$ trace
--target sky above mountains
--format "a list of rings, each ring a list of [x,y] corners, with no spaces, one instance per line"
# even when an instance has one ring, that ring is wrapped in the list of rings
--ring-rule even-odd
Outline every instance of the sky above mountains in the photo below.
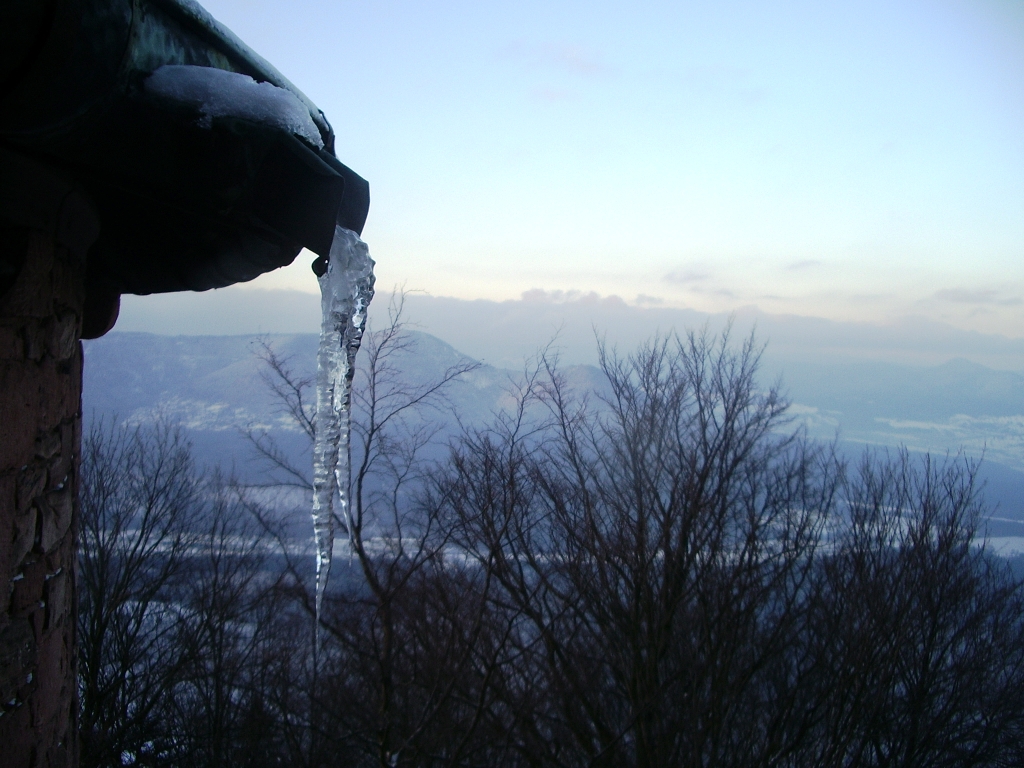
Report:
[[[621,297],[627,304],[718,312],[754,307],[765,312],[884,323],[912,315],[964,329],[1024,337],[1024,4],[1014,0],[865,0],[861,2],[451,2],[204,0],[205,7],[290,78],[324,110],[338,134],[338,157],[370,181],[373,200],[366,231],[382,288],[402,284],[440,296],[507,300],[533,290]],[[249,287],[317,291],[305,254],[291,267],[260,278]]]

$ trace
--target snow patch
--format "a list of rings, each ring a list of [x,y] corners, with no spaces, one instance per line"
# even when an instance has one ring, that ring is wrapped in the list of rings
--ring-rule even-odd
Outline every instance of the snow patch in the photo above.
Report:
[[[242,118],[284,130],[303,138],[318,148],[324,148],[323,140],[307,108],[300,99],[289,91],[266,82],[257,82],[247,75],[214,68],[189,65],[163,65],[145,80],[144,90],[162,99],[198,110],[201,115],[199,126],[210,128],[213,118],[224,117]]]

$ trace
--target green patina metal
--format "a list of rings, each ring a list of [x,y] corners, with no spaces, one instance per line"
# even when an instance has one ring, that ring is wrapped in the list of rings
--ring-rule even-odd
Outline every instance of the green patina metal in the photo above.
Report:
[[[250,279],[291,262],[303,246],[326,257],[336,223],[361,233],[369,205],[368,184],[335,157],[333,130],[321,111],[296,87],[193,2],[182,0],[21,0],[0,10],[0,146],[47,164],[79,184],[98,211],[102,232],[89,252],[87,280],[91,293],[147,293],[215,288]],[[288,91],[305,106],[323,141],[321,147],[278,127],[249,119],[221,116],[201,126],[194,111],[153,97],[144,87],[145,79],[165,64],[209,67],[239,73]]]

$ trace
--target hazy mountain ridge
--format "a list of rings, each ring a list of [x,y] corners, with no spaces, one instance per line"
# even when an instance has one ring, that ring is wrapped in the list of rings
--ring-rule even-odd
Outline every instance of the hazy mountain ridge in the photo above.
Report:
[[[684,308],[632,305],[619,297],[534,290],[515,301],[469,300],[411,292],[405,296],[407,316],[415,320],[419,329],[443,339],[467,355],[499,367],[517,368],[522,359],[553,338],[570,363],[596,363],[595,336],[628,350],[658,331],[699,329],[706,323],[717,330],[733,319],[736,333],[742,336],[756,328],[758,339],[768,342],[768,354],[779,359],[820,363],[824,361],[879,360],[904,365],[939,365],[960,356],[993,369],[1024,373],[1024,339],[964,330],[947,324],[912,316],[885,323],[852,322],[797,315],[771,314],[749,306],[732,313],[712,314]],[[298,290],[269,290],[234,286],[212,292],[163,294],[143,297],[123,296],[119,330],[177,334],[317,333],[321,322],[318,296]],[[370,308],[371,321],[387,313],[388,295],[381,292]]]
[[[767,357],[762,371],[765,385],[779,379],[793,403],[791,415],[815,437],[830,439],[838,433],[843,442],[905,446],[942,455],[962,447],[975,456],[985,455],[991,497],[1012,517],[1024,516],[1024,416],[1024,376],[957,359],[934,366],[916,367],[876,361],[806,362]],[[311,334],[171,337],[145,333],[115,332],[85,344],[84,407],[86,415],[144,423],[162,414],[190,429],[200,457],[208,461],[229,461],[244,474],[253,454],[243,434],[245,429],[268,430],[297,456],[306,449],[305,439],[282,412],[261,377],[260,344],[269,344],[299,378],[313,379],[318,336]],[[447,397],[465,423],[482,423],[508,400],[508,387],[523,372],[482,364],[452,384]],[[411,346],[394,358],[395,366],[410,383],[434,379],[452,365],[472,363],[472,359],[441,339],[423,332],[410,331]],[[582,390],[601,386],[603,375],[590,365],[565,365],[567,380]]]
[[[315,365],[318,337],[313,334],[175,337],[152,334],[115,332],[86,344],[83,405],[86,418],[114,419],[130,423],[148,422],[162,416],[189,429],[198,452],[205,461],[218,461],[228,457],[241,469],[253,457],[244,431],[269,431],[295,451],[305,446],[301,432],[281,407],[264,380],[268,372],[261,358],[264,343],[287,365],[296,380],[306,380],[309,405],[315,405]],[[483,422],[504,399],[513,373],[481,364],[452,383],[448,390],[449,400],[466,422]],[[440,377],[448,367],[475,363],[438,338],[412,331],[408,348],[395,355],[393,362],[406,384],[413,385]]]

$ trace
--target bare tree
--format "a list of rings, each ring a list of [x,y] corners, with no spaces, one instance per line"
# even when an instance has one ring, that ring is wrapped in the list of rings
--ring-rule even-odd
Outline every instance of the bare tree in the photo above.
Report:
[[[458,362],[423,381],[401,370],[416,339],[403,330],[400,299],[383,330],[368,333],[355,401],[352,506],[344,528],[350,541],[323,612],[324,650],[314,665],[309,628],[314,605],[307,568],[247,490],[197,473],[179,430],[99,428],[85,437],[83,464],[82,724],[84,765],[509,766],[1006,766],[1024,763],[1024,584],[979,544],[984,512],[974,464],[959,456],[940,461],[870,451],[851,468],[832,445],[814,444],[788,422],[781,392],[757,384],[759,345],[703,333],[658,338],[626,358],[600,348],[606,385],[597,392],[575,392],[555,360],[545,353],[512,385],[510,405],[487,426],[444,432],[448,387],[473,366]],[[308,384],[266,346],[267,374],[285,411],[311,436]],[[308,473],[291,465],[266,435],[252,437],[281,482],[307,487]],[[447,458],[437,461],[439,439],[449,440]]]
[[[278,765],[289,753],[270,683],[291,646],[294,629],[286,626],[291,618],[278,588],[283,573],[270,562],[277,545],[253,515],[252,504],[235,484],[215,473],[203,476],[194,465],[190,446],[179,429],[161,422],[147,427],[93,425],[83,440],[82,537],[79,558],[82,589],[79,622],[82,765],[87,766],[163,765],[196,766],[233,764]]]
[[[521,390],[516,407],[488,429],[472,431],[459,442],[434,497],[451,522],[454,542],[490,576],[491,621],[510,626],[509,649],[493,674],[485,718],[504,738],[503,764],[560,765],[1007,765],[1019,762],[1022,666],[1021,586],[974,544],[980,508],[971,470],[954,463],[916,468],[907,456],[866,458],[860,470],[851,473],[830,446],[815,445],[787,427],[784,400],[775,388],[761,389],[756,382],[759,349],[751,338],[735,349],[726,334],[716,340],[705,333],[659,339],[625,359],[601,350],[611,394],[601,400],[572,392],[554,364],[543,361]]]
[[[758,678],[768,674],[772,656],[800,630],[798,596],[812,566],[822,521],[831,508],[835,482],[819,471],[832,458],[795,435],[779,434],[786,404],[776,390],[759,391],[754,380],[759,352],[750,339],[735,353],[725,337],[716,342],[705,335],[657,340],[626,360],[602,350],[602,367],[611,388],[603,402],[573,395],[555,365],[545,362],[523,394],[517,413],[501,422],[499,431],[480,432],[461,443],[442,497],[457,525],[460,543],[502,585],[495,598],[511,608],[519,657],[505,681],[507,729],[515,733],[523,758],[558,764],[655,765],[759,761],[760,740],[734,734],[757,729],[756,712],[769,692]]]
[[[89,430],[83,439],[79,614],[82,765],[117,765],[154,762],[168,748],[160,722],[162,711],[194,652],[175,593],[183,577],[199,505],[201,482],[181,430],[162,422],[149,429],[100,424]]]
[[[836,553],[825,561],[816,588],[812,634],[821,665],[821,725],[802,765],[990,766],[1019,764],[1024,757],[1020,737],[1024,723],[1024,592],[1005,564],[977,544],[984,509],[976,481],[977,465],[960,456],[937,462],[928,457],[916,462],[905,450],[892,455],[867,454],[846,482],[843,494],[847,514],[835,536]]]
[[[252,504],[238,485],[215,472],[206,485],[207,495],[189,563],[189,579],[179,594],[190,629],[188,639],[192,646],[191,662],[174,694],[172,730],[179,734],[180,748],[176,766],[253,765],[274,764],[267,758],[279,751],[279,729],[273,725],[280,713],[269,710],[266,694],[268,669],[279,663],[275,657],[286,653],[292,639],[281,632],[282,619],[287,621],[287,611],[279,588],[285,575],[270,562],[279,550],[253,513]]]
[[[335,521],[346,533],[357,575],[330,596],[320,621],[327,637],[310,714],[310,728],[336,750],[351,748],[352,762],[389,766],[408,761],[428,747],[442,718],[450,715],[459,670],[469,665],[484,627],[483,612],[455,602],[454,585],[444,561],[447,534],[439,526],[436,512],[416,499],[436,464],[424,453],[441,449],[437,438],[453,416],[447,397],[448,387],[479,365],[462,357],[444,366],[438,374],[424,378],[406,366],[418,341],[403,322],[404,295],[398,291],[389,306],[386,324],[364,334],[353,390],[352,445],[352,484],[348,519]],[[266,380],[282,409],[312,440],[315,428],[310,379],[296,376],[289,361],[264,344]],[[291,464],[268,434],[249,435],[261,458],[287,483],[311,488],[308,472]],[[299,598],[311,609],[310,595],[304,591]]]

